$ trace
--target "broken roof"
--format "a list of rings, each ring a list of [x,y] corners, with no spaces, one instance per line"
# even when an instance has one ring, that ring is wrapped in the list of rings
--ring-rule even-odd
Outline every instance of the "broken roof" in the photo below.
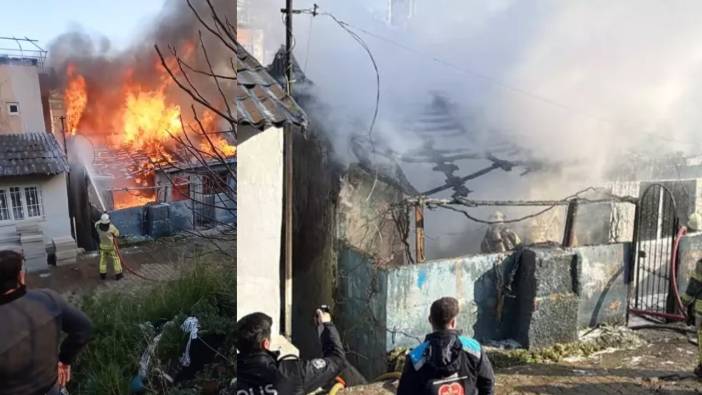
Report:
[[[62,149],[52,134],[43,132],[35,133],[11,134],[0,134],[0,176],[54,175],[69,171],[69,166]]]
[[[281,86],[255,58],[248,53],[242,46],[237,43],[237,80],[238,84],[236,92],[237,112],[239,124],[245,124],[253,126],[260,130],[273,126],[278,127],[291,124],[306,127],[307,123],[307,116],[294,100],[289,96]]]

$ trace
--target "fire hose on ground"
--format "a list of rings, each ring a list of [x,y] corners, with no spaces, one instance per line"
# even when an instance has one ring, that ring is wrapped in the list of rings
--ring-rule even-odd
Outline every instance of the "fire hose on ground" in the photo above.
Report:
[[[130,267],[124,259],[120,251],[116,238],[113,238],[112,240],[115,251],[122,266],[130,273],[134,275],[139,278],[149,281],[156,282],[160,282],[160,280],[153,279],[140,274]]]

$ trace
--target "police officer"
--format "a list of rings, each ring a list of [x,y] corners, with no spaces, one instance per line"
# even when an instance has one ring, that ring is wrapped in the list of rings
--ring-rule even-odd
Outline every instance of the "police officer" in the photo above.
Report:
[[[270,351],[272,318],[262,313],[254,313],[246,316],[237,322],[237,335],[236,346],[240,353],[237,359],[237,372],[236,395],[303,395],[332,383],[335,378],[346,366],[345,355],[338,331],[332,323],[330,314],[319,309],[315,313],[315,319],[322,347],[323,358],[314,359],[309,361],[301,360],[294,357],[280,357],[279,353]]]
[[[414,394],[419,395],[493,395],[495,378],[490,361],[478,342],[471,338],[461,335],[457,329],[457,318],[459,311],[459,305],[457,299],[450,297],[445,297],[435,301],[431,306],[429,320],[434,332],[427,335],[424,342],[409,352],[399,384],[397,394],[402,395]]]

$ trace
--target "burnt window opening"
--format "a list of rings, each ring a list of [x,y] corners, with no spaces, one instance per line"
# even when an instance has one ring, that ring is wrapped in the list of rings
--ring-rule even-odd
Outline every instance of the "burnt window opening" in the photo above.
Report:
[[[9,102],[7,105],[8,109],[8,113],[12,115],[16,115],[19,114],[19,103],[15,102]]]
[[[228,190],[228,171],[223,171],[216,174],[213,174],[204,176],[203,189],[203,194],[208,195],[226,193]]]
[[[171,181],[172,184],[171,201],[179,201],[186,200],[190,199],[190,182],[188,176],[174,176]]]

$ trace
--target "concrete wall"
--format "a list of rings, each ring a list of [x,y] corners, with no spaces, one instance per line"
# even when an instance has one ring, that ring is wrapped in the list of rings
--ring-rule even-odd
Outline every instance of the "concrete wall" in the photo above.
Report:
[[[113,223],[118,227],[122,236],[150,236],[155,238],[193,229],[193,219],[192,202],[188,200],[174,202],[157,204],[153,205],[128,208],[110,211],[110,215]]]
[[[431,261],[423,264],[398,266],[378,266],[373,257],[347,245],[341,247],[338,256],[338,274],[337,317],[343,340],[351,350],[351,361],[365,374],[371,376],[384,372],[385,352],[398,347],[412,347],[419,343],[431,329],[427,319],[431,302],[443,296],[455,296],[460,302],[459,328],[466,334],[483,342],[511,338],[528,347],[540,347],[577,340],[578,329],[603,323],[621,323],[625,320],[627,289],[624,279],[624,268],[629,261],[631,247],[629,243],[615,244],[567,249],[543,247],[528,248],[509,254],[489,254]]]
[[[128,208],[110,211],[111,222],[118,228],[121,236],[142,236],[146,235],[146,229],[144,219],[145,212],[144,207],[131,207],[133,208]]]
[[[511,264],[511,254],[488,254],[433,261],[417,265],[409,265],[388,269],[387,341],[388,348],[415,346],[424,334],[432,331],[428,321],[430,303],[443,296],[452,296],[458,298],[461,308],[459,318],[460,328],[468,335],[483,339],[494,339],[498,332],[496,312],[497,301],[496,294],[496,270],[503,274],[505,267]]]
[[[376,179],[374,175],[355,165],[351,165],[342,179],[338,200],[337,229],[337,238],[353,247],[385,260],[384,264],[399,264],[404,263],[405,250],[390,211],[391,205],[403,200],[403,195],[397,188]]]
[[[2,221],[0,224],[8,224],[20,222],[29,222],[33,221],[39,223],[44,234],[44,240],[46,244],[51,243],[52,239],[56,237],[71,237],[71,227],[69,215],[66,175],[64,173],[52,177],[46,176],[24,177],[0,178],[0,188],[6,188],[14,186],[24,187],[25,186],[38,186],[41,188],[43,212],[43,217],[39,218],[34,218],[23,221]]]
[[[244,231],[238,233],[237,246],[237,318],[252,312],[261,311],[273,317],[275,325],[274,332],[279,331],[281,279],[280,278],[283,183],[283,130],[276,128],[270,128],[260,133],[253,133],[243,138],[238,147],[238,181],[237,185],[238,227]],[[240,130],[240,134],[245,134],[247,130]]]
[[[0,133],[16,133],[37,132],[46,130],[44,119],[38,73],[39,69],[36,65],[7,60],[0,62]],[[19,115],[9,115],[8,102],[19,102]]]
[[[617,243],[619,244],[579,247],[570,249],[578,255],[578,290],[580,302],[578,310],[578,326],[582,328],[603,323],[620,324],[625,321],[626,313],[626,301],[628,288],[625,282],[625,269],[630,261],[632,249],[631,243]]]
[[[338,261],[339,269],[335,314],[335,321],[340,333],[342,341],[348,348],[347,357],[352,365],[360,370],[365,377],[374,377],[386,371],[387,331],[388,325],[386,316],[388,303],[387,272],[374,265],[371,257],[358,250],[348,246],[342,246],[338,253]]]

